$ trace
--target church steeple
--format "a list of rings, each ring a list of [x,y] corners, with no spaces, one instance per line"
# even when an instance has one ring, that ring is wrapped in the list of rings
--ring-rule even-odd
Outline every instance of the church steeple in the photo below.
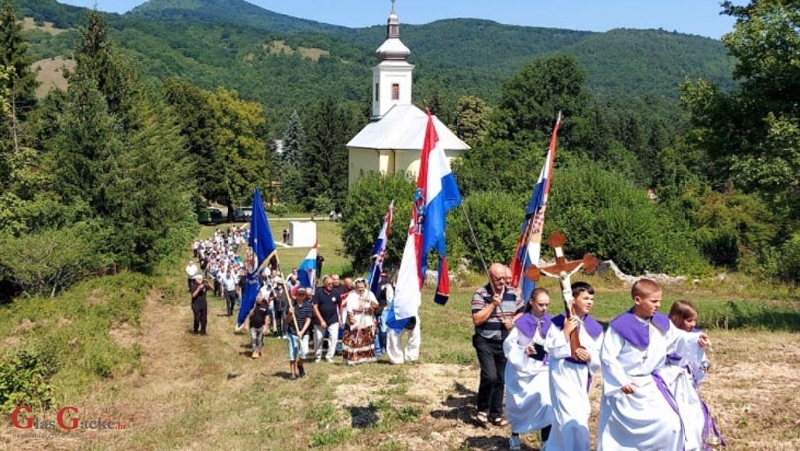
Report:
[[[398,38],[398,40],[400,36],[399,29],[399,20],[395,12],[394,6],[395,4],[395,0],[392,0],[392,6],[391,10],[390,15],[387,21],[387,38]]]
[[[410,50],[400,41],[400,23],[394,7],[395,1],[392,0],[392,8],[388,18],[386,27],[387,31],[386,39],[382,45],[376,51],[376,55],[380,61],[389,60],[406,60],[410,54]]]
[[[373,88],[372,119],[379,119],[393,106],[397,104],[411,104],[412,75],[413,67],[407,60],[411,52],[400,40],[400,23],[395,11],[395,0],[391,0],[392,4],[386,27],[387,33],[385,42],[375,52],[379,64],[373,68]]]

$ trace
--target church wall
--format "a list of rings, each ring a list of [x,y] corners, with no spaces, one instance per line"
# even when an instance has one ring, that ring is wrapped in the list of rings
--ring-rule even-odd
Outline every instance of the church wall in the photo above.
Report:
[[[377,172],[381,170],[381,164],[378,152],[370,149],[350,148],[349,151],[348,174],[348,187],[352,186],[362,173]]]

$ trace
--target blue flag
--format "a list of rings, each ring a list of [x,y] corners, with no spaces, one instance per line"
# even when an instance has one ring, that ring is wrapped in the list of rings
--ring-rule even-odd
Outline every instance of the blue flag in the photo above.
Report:
[[[237,330],[242,328],[246,319],[253,307],[260,287],[259,275],[262,267],[267,264],[276,254],[276,245],[267,219],[259,189],[256,187],[254,192],[250,224],[249,245],[251,249],[248,253],[246,265],[247,271],[247,277],[242,296],[242,300],[237,320]]]
[[[381,279],[380,275],[383,270],[383,265],[387,251],[388,241],[388,237],[393,217],[394,205],[392,200],[385,216],[384,221],[372,251],[371,256],[372,261],[370,270],[368,276],[368,286],[373,293],[377,297],[379,293],[379,284]]]

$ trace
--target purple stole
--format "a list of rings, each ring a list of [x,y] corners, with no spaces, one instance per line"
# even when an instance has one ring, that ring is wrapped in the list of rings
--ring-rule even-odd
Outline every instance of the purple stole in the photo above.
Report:
[[[588,334],[594,339],[599,338],[603,332],[603,326],[588,314],[583,319],[583,326]],[[553,318],[552,323],[559,329],[563,331],[564,321],[567,319],[563,313]],[[572,357],[568,357],[564,360],[581,365],[587,365],[587,363],[579,360],[573,359]],[[586,389],[588,392],[592,379],[590,373]]]
[[[529,312],[526,312],[515,321],[515,325],[521,334],[530,339],[532,339],[536,331],[537,325],[540,325],[540,334],[541,338],[546,338],[547,332],[552,323],[552,319],[550,315],[545,312],[541,319],[537,318]],[[541,345],[534,343],[534,348],[536,349],[536,353],[532,358],[535,360],[542,361],[546,366],[547,362],[547,354]]]
[[[649,345],[649,327],[651,322],[662,331],[668,331],[671,325],[670,319],[662,313],[658,312],[647,322],[642,323],[634,314],[632,307],[631,309],[613,319],[608,325],[636,348],[641,350],[646,349]],[[679,410],[673,395],[669,390],[661,376],[654,372],[652,376],[658,389],[669,405],[679,418],[683,429],[683,419],[680,414]]]
[[[649,345],[649,323],[643,323],[637,319],[633,313],[633,308],[613,319],[608,325],[622,336],[628,342],[638,349],[646,349]],[[669,318],[658,311],[651,319],[652,323],[664,332],[668,331],[671,325]]]
[[[586,315],[583,319],[583,325],[588,334],[593,338],[596,339],[602,334],[603,330],[602,325],[589,315]],[[564,314],[562,313],[552,319],[552,323],[559,329],[563,330],[564,322],[566,318]]]
[[[528,338],[532,338],[536,330],[537,324],[541,322],[540,334],[542,338],[545,338],[548,330],[552,322],[552,318],[548,313],[544,313],[541,319],[537,318],[529,312],[526,312],[515,321],[515,325],[524,336]]]

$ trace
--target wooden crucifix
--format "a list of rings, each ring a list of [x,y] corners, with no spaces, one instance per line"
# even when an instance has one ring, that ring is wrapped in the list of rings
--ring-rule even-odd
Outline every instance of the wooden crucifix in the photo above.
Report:
[[[573,300],[571,285],[571,276],[578,271],[582,269],[590,273],[595,271],[599,262],[592,254],[585,254],[583,258],[579,260],[567,261],[563,251],[563,246],[567,241],[566,237],[558,231],[554,231],[547,239],[547,243],[555,250],[556,260],[554,264],[541,268],[534,265],[529,266],[525,271],[525,276],[537,283],[542,275],[559,279],[563,296],[566,320],[569,320],[573,314],[572,304]],[[576,358],[576,350],[581,347],[578,335],[579,331],[577,327],[570,335],[571,352],[572,358]]]

